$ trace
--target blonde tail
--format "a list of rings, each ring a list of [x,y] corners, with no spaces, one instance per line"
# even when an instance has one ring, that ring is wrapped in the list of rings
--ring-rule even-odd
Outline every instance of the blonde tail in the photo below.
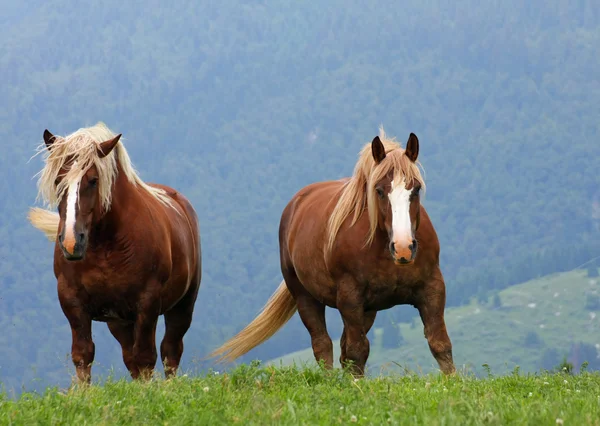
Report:
[[[38,229],[42,231],[47,237],[51,241],[55,241],[58,229],[59,223],[59,214],[51,211],[39,208],[31,208],[28,217],[33,226]]]
[[[209,358],[219,357],[218,362],[230,362],[245,354],[271,337],[293,316],[297,309],[296,303],[286,285],[285,281],[282,281],[278,288],[268,301],[259,315],[239,333],[209,355]]]

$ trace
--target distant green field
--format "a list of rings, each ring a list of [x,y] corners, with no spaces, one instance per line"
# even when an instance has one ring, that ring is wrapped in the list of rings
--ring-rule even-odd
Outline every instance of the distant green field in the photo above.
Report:
[[[552,350],[557,357],[569,356],[574,343],[583,342],[600,348],[600,312],[590,308],[588,301],[598,297],[600,290],[600,280],[588,278],[585,271],[577,271],[551,275],[514,286],[500,292],[501,307],[493,308],[493,300],[486,304],[480,304],[474,300],[470,305],[447,309],[445,314],[448,331],[453,344],[454,358],[458,368],[471,369],[479,373],[483,372],[482,365],[487,363],[494,374],[508,373],[518,366],[523,372],[535,372],[541,369],[543,356]],[[404,340],[401,346],[395,349],[382,349],[380,341],[382,330],[376,330],[368,365],[370,374],[379,375],[391,370],[399,371],[400,366],[414,370],[428,372],[438,368],[430,353],[423,332],[423,325],[419,322],[414,324],[401,324],[400,329]],[[311,348],[293,353],[268,362],[275,365],[305,364],[314,362]],[[335,359],[339,359],[339,341],[334,343]],[[559,363],[560,359],[553,359],[552,367]],[[593,359],[579,359],[593,363]]]
[[[299,424],[371,424],[468,425],[472,424],[559,425],[600,425],[600,374],[585,373],[574,376],[565,374],[511,375],[481,379],[463,375],[447,378],[440,375],[397,375],[357,380],[339,370],[325,372],[317,367],[302,369],[291,367],[278,368],[242,365],[228,373],[195,378],[181,377],[167,381],[160,379],[146,383],[134,383],[122,380],[70,391],[48,390],[42,395],[24,394],[15,400],[0,395],[0,424],[21,425],[47,424],[58,425],[138,424],[142,425]]]

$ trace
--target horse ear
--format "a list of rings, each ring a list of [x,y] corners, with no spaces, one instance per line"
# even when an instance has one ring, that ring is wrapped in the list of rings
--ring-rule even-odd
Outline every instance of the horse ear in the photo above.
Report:
[[[55,136],[50,132],[46,129],[45,129],[43,134],[43,138],[45,143],[48,150],[50,150],[51,147],[55,140]]]
[[[117,136],[111,139],[101,143],[98,146],[97,151],[99,158],[103,158],[109,154],[114,148],[119,141],[122,135],[123,134],[118,134]]]
[[[385,149],[383,144],[378,136],[376,136],[373,140],[371,145],[373,157],[376,163],[377,164],[381,163],[386,156]]]
[[[406,145],[405,154],[413,163],[417,160],[419,151],[419,142],[417,137],[414,133],[410,133],[410,135]]]

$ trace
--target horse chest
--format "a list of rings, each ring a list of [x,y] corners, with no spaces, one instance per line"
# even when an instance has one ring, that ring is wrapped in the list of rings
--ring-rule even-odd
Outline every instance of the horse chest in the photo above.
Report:
[[[397,305],[408,304],[413,304],[417,292],[422,286],[420,282],[408,271],[401,271],[394,274],[376,275],[371,278],[368,282],[365,297],[365,304],[368,309],[373,309],[377,310],[390,308]]]
[[[101,309],[106,310],[108,317],[114,316],[107,311],[118,305],[129,305],[131,296],[139,293],[140,288],[143,284],[139,279],[139,275],[131,274],[116,273],[108,268],[93,268],[80,276],[79,284],[84,290],[89,299],[89,304]]]
[[[136,299],[131,297],[134,293],[132,291],[131,283],[123,282],[123,278],[119,278],[108,272],[98,272],[86,274],[82,278],[80,284],[84,291],[85,297],[85,306],[94,321],[108,322],[113,321],[131,321],[133,318],[131,314],[136,303]]]

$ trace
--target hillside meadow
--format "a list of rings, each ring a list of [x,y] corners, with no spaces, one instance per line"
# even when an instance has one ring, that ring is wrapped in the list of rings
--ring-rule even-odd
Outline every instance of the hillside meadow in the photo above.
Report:
[[[46,424],[128,425],[233,424],[366,424],[468,425],[473,424],[600,425],[600,375],[595,373],[571,375],[563,373],[531,375],[510,375],[480,379],[464,373],[448,378],[438,374],[423,375],[409,374],[361,379],[355,379],[338,369],[328,372],[315,366],[303,369],[295,367],[262,367],[254,363],[240,366],[228,373],[213,372],[201,377],[179,377],[166,381],[159,379],[146,383],[135,383],[122,380],[71,390],[49,389],[42,394],[25,393],[13,400],[4,395],[0,397],[0,424],[21,425]]]

